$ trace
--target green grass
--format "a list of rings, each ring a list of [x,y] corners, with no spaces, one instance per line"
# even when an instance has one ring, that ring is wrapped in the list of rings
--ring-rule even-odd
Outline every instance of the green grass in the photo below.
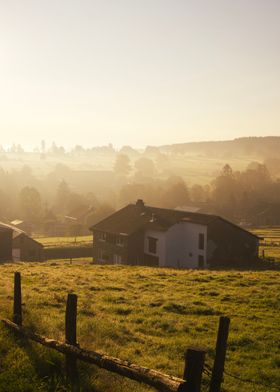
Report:
[[[100,350],[108,354],[181,377],[183,372],[183,355],[187,346],[201,346],[207,349],[207,361],[210,365],[213,361],[219,315],[228,315],[231,319],[231,324],[226,365],[226,370],[241,377],[280,387],[280,272],[268,271],[263,272],[178,270],[122,266],[98,266],[87,263],[73,264],[62,262],[5,264],[1,266],[0,311],[2,316],[10,318],[12,310],[12,284],[14,271],[21,271],[24,309],[24,324],[49,337],[63,340],[65,301],[68,292],[78,293],[78,339],[81,347]],[[68,391],[63,375],[63,356],[34,344],[21,341],[0,326],[1,371],[0,376],[0,391]],[[81,364],[82,383],[81,391],[107,392],[150,391],[147,387],[91,366]],[[269,391],[267,387],[253,386],[225,376],[224,391],[234,392]],[[207,386],[208,378],[204,377],[204,391],[208,390]]]
[[[261,242],[260,251],[259,253],[261,258],[263,255],[263,251],[266,258],[271,258],[275,261],[280,263],[280,227],[271,228],[267,228],[266,227],[262,228],[257,228],[251,231],[255,234],[263,238]]]
[[[262,227],[264,228],[257,228],[253,230],[252,231],[256,234],[262,237],[267,240],[271,240],[280,241],[280,227],[270,228]]]

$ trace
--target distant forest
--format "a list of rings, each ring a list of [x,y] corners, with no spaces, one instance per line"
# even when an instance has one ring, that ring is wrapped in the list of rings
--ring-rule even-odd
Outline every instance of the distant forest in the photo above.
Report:
[[[88,227],[125,205],[141,198],[148,204],[168,208],[187,209],[194,212],[215,213],[245,226],[254,225],[280,225],[280,137],[271,137],[259,138],[254,137],[237,139],[232,141],[191,143],[157,147],[149,146],[144,150],[136,150],[129,146],[125,146],[119,150],[114,149],[112,145],[90,148],[75,146],[70,152],[54,143],[48,147],[43,140],[40,146],[32,152],[27,152],[18,144],[6,149],[0,146],[0,220],[4,222],[21,221],[24,228],[35,234],[58,235],[75,235],[88,233]]]

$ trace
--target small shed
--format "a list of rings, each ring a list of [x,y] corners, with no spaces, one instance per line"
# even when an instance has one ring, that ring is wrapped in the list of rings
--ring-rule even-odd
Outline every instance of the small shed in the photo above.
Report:
[[[0,261],[11,261],[12,259],[12,248],[13,234],[13,230],[9,228],[4,225],[0,224]]]
[[[27,261],[42,261],[44,258],[44,247],[42,244],[30,237],[24,232],[16,229],[13,233],[13,261],[21,261],[19,260]]]

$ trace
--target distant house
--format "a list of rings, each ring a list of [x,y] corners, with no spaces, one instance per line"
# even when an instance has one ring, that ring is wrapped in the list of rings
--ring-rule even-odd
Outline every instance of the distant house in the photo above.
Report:
[[[12,225],[12,226],[17,228],[22,231],[23,231],[29,235],[31,235],[33,230],[33,225],[29,223],[23,221],[19,219],[16,219],[9,223]]]
[[[5,226],[0,223],[0,261],[11,261],[12,259],[12,238],[13,232],[10,228]]]
[[[92,213],[94,213],[95,209],[93,206],[83,205],[82,205],[77,208],[71,211],[70,210],[69,216],[65,216],[64,219],[65,224],[67,224],[67,232],[71,235],[75,236],[76,235],[87,235],[89,234],[88,225],[88,220]]]
[[[146,206],[142,200],[138,200],[135,204],[130,204],[91,227],[93,234],[93,255],[95,261],[99,263],[106,263],[155,266],[181,268],[204,268],[210,266],[228,265],[251,262],[257,258],[259,241],[258,237],[245,230],[218,216]]]
[[[44,247],[42,244],[30,237],[24,232],[14,231],[13,234],[13,261],[21,261],[19,260],[28,261],[42,261],[44,258]]]
[[[27,233],[17,227],[10,225],[11,224],[0,223],[0,229],[2,228],[8,230],[10,238],[7,240],[11,248],[9,260],[18,261],[40,261],[44,259],[44,246],[40,243],[27,235]]]
[[[269,203],[265,204],[260,211],[260,212],[256,213],[253,219],[254,224],[258,226],[280,226],[280,203]]]

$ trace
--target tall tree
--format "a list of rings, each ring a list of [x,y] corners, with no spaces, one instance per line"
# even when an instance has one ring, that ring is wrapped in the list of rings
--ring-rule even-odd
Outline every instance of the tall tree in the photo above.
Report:
[[[162,196],[162,202],[164,207],[171,208],[182,207],[187,205],[190,201],[189,192],[187,187],[185,183],[183,182],[178,182],[173,184],[172,184]]]
[[[239,191],[237,184],[236,178],[230,165],[226,164],[223,168],[219,176],[214,180],[213,185],[213,190],[212,195],[213,203],[215,206],[217,212],[227,217],[232,218],[235,216],[236,208],[237,194]]]
[[[60,183],[58,186],[55,199],[54,208],[56,212],[62,215],[65,215],[66,211],[66,207],[71,193],[70,189],[67,183],[64,180],[60,182]]]
[[[128,175],[131,169],[130,162],[130,160],[128,156],[124,154],[119,154],[116,159],[114,167],[114,172],[119,175]]]
[[[140,174],[144,176],[152,177],[155,173],[155,166],[153,160],[148,158],[142,157],[143,158],[139,158],[135,163],[135,167]]]
[[[40,193],[33,187],[24,187],[21,191],[19,197],[19,206],[21,215],[23,219],[29,222],[36,224],[40,222],[42,215],[42,203]]]

